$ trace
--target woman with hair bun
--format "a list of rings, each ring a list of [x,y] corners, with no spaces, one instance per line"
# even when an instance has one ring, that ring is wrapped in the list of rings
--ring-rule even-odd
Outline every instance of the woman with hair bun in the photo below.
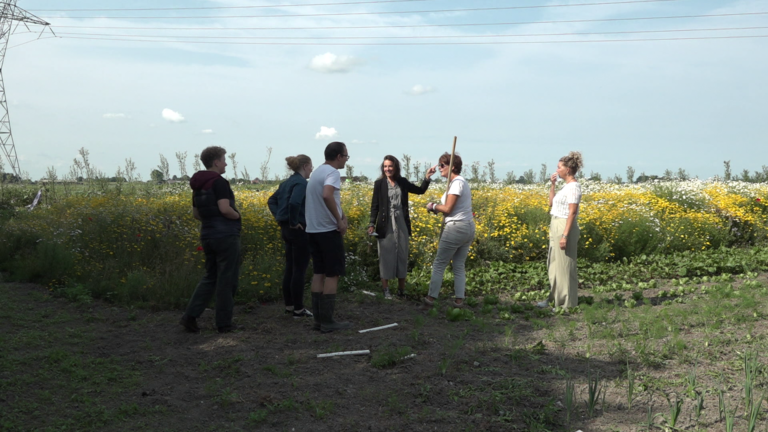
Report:
[[[449,184],[447,192],[443,195],[440,203],[431,202],[427,204],[427,210],[436,214],[442,212],[445,216],[445,226],[439,241],[437,253],[432,266],[432,271],[428,294],[421,301],[428,306],[432,307],[440,292],[446,267],[451,262],[454,275],[454,285],[455,299],[452,305],[458,308],[464,307],[466,279],[465,264],[471,244],[474,240],[476,230],[472,206],[472,198],[471,189],[467,181],[460,175],[462,170],[462,159],[457,153],[453,157],[453,166],[450,168],[451,156],[448,152],[440,156],[438,167],[442,177],[446,178]]]
[[[313,170],[312,161],[307,155],[287,156],[286,161],[289,168],[294,171],[293,175],[279,185],[278,189],[268,198],[268,204],[270,211],[281,228],[281,235],[285,245],[285,267],[282,285],[285,307],[285,314],[291,314],[295,318],[314,317],[312,313],[304,307],[303,299],[304,295],[305,275],[310,259],[310,253],[308,239],[306,232],[305,203],[307,180]]]
[[[556,172],[552,174],[550,180],[549,203],[551,210],[550,238],[547,263],[551,290],[548,300],[538,303],[537,307],[546,308],[551,302],[554,307],[572,308],[578,305],[577,249],[580,232],[577,219],[581,197],[581,188],[576,179],[576,175],[583,166],[582,154],[578,152],[571,152],[566,156],[560,158]],[[555,188],[559,176],[566,184],[556,193]]]
[[[404,296],[404,290],[407,273],[407,267],[409,252],[409,238],[411,234],[411,225],[409,213],[409,193],[424,194],[427,190],[431,182],[430,178],[436,171],[435,167],[429,168],[420,186],[415,185],[400,175],[400,164],[397,158],[391,155],[386,155],[381,166],[381,177],[375,181],[374,185],[368,234],[378,236],[379,267],[383,293],[386,299],[390,299],[391,295],[388,286],[389,279],[398,278],[398,296]]]

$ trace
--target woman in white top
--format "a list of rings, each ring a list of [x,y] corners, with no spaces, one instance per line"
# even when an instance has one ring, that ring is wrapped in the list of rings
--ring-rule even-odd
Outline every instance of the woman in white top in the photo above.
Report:
[[[548,307],[550,302],[555,307],[571,308],[578,305],[577,248],[580,232],[577,220],[581,195],[581,188],[575,177],[583,165],[582,155],[578,152],[571,152],[559,160],[556,172],[551,175],[551,185],[549,193],[550,214],[552,215],[550,230],[550,240],[547,263],[551,290],[548,301],[538,303],[538,307]],[[558,177],[564,180],[565,184],[556,194],[555,187]]]
[[[432,306],[439,294],[441,288],[444,272],[448,264],[452,263],[454,275],[454,285],[455,295],[454,306],[462,308],[465,295],[466,276],[465,269],[465,263],[470,247],[475,235],[475,225],[473,216],[471,191],[468,182],[460,175],[462,168],[462,161],[460,155],[454,155],[452,172],[449,173],[451,154],[445,153],[440,157],[438,166],[441,176],[447,178],[450,183],[447,193],[442,196],[441,203],[427,203],[427,210],[436,213],[440,212],[445,214],[445,226],[439,242],[437,254],[433,264],[428,296],[423,298],[425,305]]]

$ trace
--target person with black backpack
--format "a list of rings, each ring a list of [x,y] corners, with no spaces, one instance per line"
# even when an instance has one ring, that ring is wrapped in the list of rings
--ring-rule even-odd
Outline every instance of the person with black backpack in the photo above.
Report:
[[[229,183],[223,176],[227,166],[225,149],[217,146],[211,146],[202,151],[200,158],[206,169],[195,173],[190,180],[190,186],[193,191],[193,217],[201,222],[201,240],[205,258],[205,274],[197,286],[179,323],[189,332],[200,333],[197,321],[214,295],[216,295],[215,308],[215,322],[219,333],[228,333],[238,328],[232,323],[234,299],[238,286],[240,263],[240,248],[241,216],[236,206],[234,194]]]

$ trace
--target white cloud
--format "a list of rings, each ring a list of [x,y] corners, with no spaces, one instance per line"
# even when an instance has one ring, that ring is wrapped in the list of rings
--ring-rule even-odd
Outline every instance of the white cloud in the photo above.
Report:
[[[412,95],[417,96],[429,93],[436,91],[436,89],[430,86],[425,86],[420,84],[416,84],[405,93]]]
[[[321,132],[316,133],[315,139],[330,139],[335,137],[339,135],[336,129],[332,127],[321,126],[320,131]]]
[[[323,73],[342,73],[351,71],[352,68],[363,63],[361,60],[352,56],[343,55],[339,56],[329,52],[324,54],[315,56],[311,61],[309,66],[312,70]]]
[[[125,114],[121,113],[105,113],[107,114],[103,114],[103,118],[108,119],[122,119],[127,118],[129,117]]]
[[[202,134],[214,134],[214,131],[211,129],[206,129],[201,131]]]
[[[178,123],[185,122],[185,118],[179,113],[170,109],[165,108],[162,112],[162,115],[163,119],[173,123]]]

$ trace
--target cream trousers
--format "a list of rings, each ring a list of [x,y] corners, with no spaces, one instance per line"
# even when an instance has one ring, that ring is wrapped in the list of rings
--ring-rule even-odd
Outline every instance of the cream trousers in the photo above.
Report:
[[[566,225],[566,219],[552,217],[550,228],[550,240],[547,263],[551,291],[548,300],[554,303],[555,307],[563,307],[568,308],[577,306],[578,300],[577,255],[577,249],[580,232],[577,221],[572,224],[568,237],[565,250],[560,249],[560,241]]]

